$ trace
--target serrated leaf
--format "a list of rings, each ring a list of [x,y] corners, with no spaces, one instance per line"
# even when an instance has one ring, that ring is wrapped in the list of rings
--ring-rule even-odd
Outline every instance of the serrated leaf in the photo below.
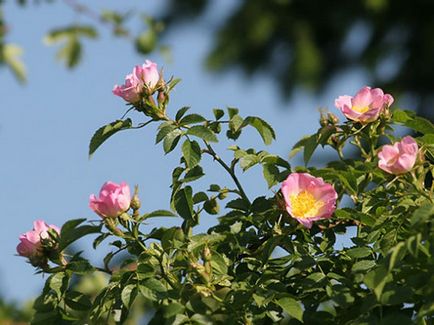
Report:
[[[89,149],[89,157],[91,157],[96,150],[109,138],[116,133],[122,130],[128,129],[132,127],[132,122],[129,118],[125,120],[118,120],[104,126],[98,129],[93,136],[90,142]]]
[[[182,118],[179,122],[180,125],[185,125],[201,123],[207,120],[202,116],[198,114],[189,114]]]
[[[249,202],[241,198],[239,198],[228,202],[226,205],[226,208],[235,209],[244,211],[248,211],[250,209],[250,205]]]
[[[191,141],[187,139],[183,144],[182,149],[184,159],[188,168],[192,168],[194,167],[200,162],[201,158],[201,149],[199,145],[195,140]]]
[[[191,127],[187,132],[188,135],[192,135],[201,138],[206,141],[211,142],[218,142],[216,135],[208,128],[202,125],[198,125]]]
[[[272,127],[266,122],[260,118],[259,117],[249,116],[244,121],[243,125],[249,125],[255,128],[258,132],[266,145],[269,145],[276,138],[275,133]]]
[[[198,165],[187,171],[183,179],[179,180],[181,182],[185,182],[183,183],[190,182],[191,182],[200,178],[205,175],[201,166]]]
[[[66,266],[67,270],[71,271],[76,274],[80,274],[83,275],[87,273],[93,272],[96,270],[95,269],[87,260],[83,259],[77,259],[79,260],[75,260],[69,261],[69,262]]]
[[[166,136],[163,141],[163,149],[166,154],[174,150],[176,146],[179,141],[182,134],[182,131],[179,129],[175,129],[166,135]]]
[[[159,129],[159,130],[156,137],[156,141],[155,143],[157,144],[163,140],[167,135],[175,129],[176,129],[176,126],[172,125],[167,125],[167,124],[165,125]]]
[[[260,158],[257,155],[253,154],[246,154],[248,155],[244,155],[240,160],[240,167],[245,171],[252,167],[260,162]]]

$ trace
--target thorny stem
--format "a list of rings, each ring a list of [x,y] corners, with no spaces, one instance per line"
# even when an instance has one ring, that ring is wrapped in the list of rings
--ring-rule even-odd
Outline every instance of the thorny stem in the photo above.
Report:
[[[208,142],[204,141],[205,144],[208,150],[206,151],[205,152],[211,155],[230,175],[236,185],[238,189],[239,193],[243,199],[250,203],[250,201],[242,187],[242,186],[235,174],[234,170],[227,165],[217,154]]]

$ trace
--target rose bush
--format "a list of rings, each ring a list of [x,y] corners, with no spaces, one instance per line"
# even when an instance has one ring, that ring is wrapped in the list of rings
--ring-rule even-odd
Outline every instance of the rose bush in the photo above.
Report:
[[[130,118],[115,121],[97,130],[90,143],[89,154],[93,154],[109,137],[122,130],[141,128],[153,123],[158,124],[156,138],[166,154],[177,150],[181,155],[180,164],[171,173],[170,209],[143,212],[137,187],[132,198],[128,184],[107,182],[103,185],[99,197],[91,195],[90,206],[102,219],[85,224],[85,219],[68,220],[59,231],[51,231],[47,249],[36,250],[45,263],[31,263],[49,275],[42,292],[34,304],[34,324],[110,324],[140,321],[140,315],[145,315],[151,324],[268,324],[277,322],[291,324],[428,324],[434,320],[434,226],[433,219],[434,124],[408,111],[390,108],[393,98],[380,89],[365,87],[354,97],[340,96],[335,104],[348,119],[341,124],[333,113],[321,116],[319,131],[297,142],[289,156],[303,150],[304,166],[294,167],[284,158],[261,149],[242,148],[232,142],[228,149],[234,154],[230,161],[223,160],[213,146],[224,134],[228,140],[237,140],[248,126],[254,128],[267,146],[277,137],[271,126],[259,117],[252,116],[242,117],[236,108],[214,109],[211,119],[191,112],[187,106],[167,115],[169,95],[178,80],[164,81],[148,61],[147,69],[127,76],[126,86],[114,92],[130,103],[130,108],[142,113],[144,118],[135,126]],[[70,254],[67,247],[88,234],[94,236],[94,250],[106,239],[111,250],[102,261],[94,265],[79,253]],[[261,166],[265,195],[250,198],[236,174],[247,171],[254,166]],[[206,176],[201,162],[208,157],[230,175],[231,183],[211,184],[205,189],[194,182]],[[320,146],[335,149],[337,159],[320,168],[308,165],[313,153]],[[160,226],[145,232],[146,220],[156,217],[178,217],[179,225],[168,228]],[[204,234],[195,230],[203,214],[218,215],[217,223]],[[414,139],[408,136],[397,142],[396,125],[403,125],[414,131]],[[96,276],[103,277],[102,285],[86,291],[81,284]],[[44,242],[45,230],[31,236],[35,243]],[[21,255],[32,257],[34,250],[25,248],[18,249]],[[351,239],[351,245],[342,246],[341,235]],[[119,261],[113,259],[123,253],[128,255]]]

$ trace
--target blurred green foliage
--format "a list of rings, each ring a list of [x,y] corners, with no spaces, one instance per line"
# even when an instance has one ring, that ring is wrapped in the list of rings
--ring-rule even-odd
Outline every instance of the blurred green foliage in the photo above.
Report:
[[[356,0],[352,1],[276,0],[238,0],[238,4],[228,11],[225,20],[220,22],[215,33],[212,47],[206,59],[207,67],[214,71],[226,71],[240,67],[247,75],[260,74],[275,79],[284,97],[289,97],[298,85],[314,91],[323,91],[328,83],[350,69],[361,68],[369,73],[370,84],[396,94],[408,94],[414,96],[418,102],[419,113],[429,118],[433,117],[434,111],[431,107],[434,102],[433,86],[434,82],[434,40],[432,36],[434,32],[434,2],[429,0],[415,0],[411,4],[403,0]],[[90,3],[68,0],[63,3],[91,20],[92,25],[55,27],[47,33],[49,38],[57,31],[62,31],[64,45],[57,55],[70,69],[80,61],[82,49],[81,36],[96,38],[98,28],[105,26],[109,28],[114,36],[125,38],[133,44],[138,52],[146,55],[157,49],[167,56],[167,46],[160,43],[164,32],[177,27],[179,23],[195,23],[193,18],[202,16],[210,5],[210,0],[167,0],[165,8],[159,17],[149,17],[144,6],[143,12],[126,9],[122,12],[107,10],[96,12]],[[6,63],[21,82],[25,80],[24,65],[19,61],[20,48],[5,42],[7,25],[0,17],[0,64]],[[142,26],[133,32],[126,24],[136,17]],[[16,3],[23,6],[27,5],[54,2],[17,0]]]
[[[369,74],[371,84],[385,89],[396,94],[408,93],[417,97],[420,112],[427,117],[433,117],[434,54],[434,2],[427,0],[416,0],[410,3],[403,0],[356,0],[352,1],[276,0],[265,1],[259,0],[238,0],[239,4],[220,25],[215,35],[213,46],[207,58],[207,66],[215,71],[226,71],[238,67],[248,74],[264,74],[276,79],[284,95],[289,96],[296,87],[301,86],[320,91],[324,89],[330,80],[339,77],[339,73],[355,68],[364,68]],[[165,21],[172,23],[183,19],[179,12],[180,3],[191,14],[200,15],[211,2],[207,0],[172,0]]]
[[[0,324],[6,325],[9,324],[24,324],[30,321],[33,315],[32,304],[30,303],[20,307],[15,303],[7,301],[2,297],[0,297]]]

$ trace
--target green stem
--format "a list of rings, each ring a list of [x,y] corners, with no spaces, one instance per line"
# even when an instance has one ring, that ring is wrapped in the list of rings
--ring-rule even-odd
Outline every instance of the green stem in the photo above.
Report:
[[[245,200],[250,204],[250,201],[247,196],[241,184],[235,174],[234,170],[229,167],[216,153],[208,142],[204,141],[205,144],[208,150],[206,152],[212,156],[229,174],[233,180],[237,187],[240,195]]]

